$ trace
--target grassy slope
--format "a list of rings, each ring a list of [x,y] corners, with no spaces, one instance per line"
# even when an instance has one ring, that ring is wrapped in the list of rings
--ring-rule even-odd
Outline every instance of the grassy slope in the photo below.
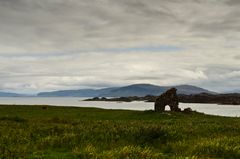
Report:
[[[212,116],[195,113],[194,114],[172,113],[156,113],[148,111],[103,110],[105,109],[85,108],[61,107],[49,107],[45,110],[40,106],[0,106],[0,158],[105,158],[166,158],[186,157],[197,158],[240,158],[240,118],[232,118]]]

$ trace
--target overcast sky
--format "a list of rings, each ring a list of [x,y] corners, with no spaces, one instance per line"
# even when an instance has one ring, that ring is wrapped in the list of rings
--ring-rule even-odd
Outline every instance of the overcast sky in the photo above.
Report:
[[[101,88],[111,86],[120,86],[137,83],[150,83],[160,85],[192,84],[215,91],[224,91],[240,89],[240,0],[0,0],[0,91],[31,93],[54,90],[88,88]]]

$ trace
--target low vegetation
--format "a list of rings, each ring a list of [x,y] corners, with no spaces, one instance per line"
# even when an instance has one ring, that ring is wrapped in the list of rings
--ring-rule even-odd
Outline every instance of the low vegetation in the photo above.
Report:
[[[135,159],[142,158],[146,159],[177,158],[240,158],[240,118],[236,118],[213,116],[196,113],[185,114],[183,113],[156,113],[152,111],[137,111],[115,110],[108,110],[92,108],[59,107],[41,106],[0,106],[0,158],[30,158],[34,159],[49,158],[74,158],[113,159]]]

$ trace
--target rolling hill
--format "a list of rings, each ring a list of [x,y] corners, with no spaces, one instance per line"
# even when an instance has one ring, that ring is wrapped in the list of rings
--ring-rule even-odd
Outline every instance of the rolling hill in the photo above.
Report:
[[[15,93],[4,92],[0,92],[0,97],[19,97],[23,96],[23,95]]]
[[[216,93],[205,89],[198,87],[190,85],[167,86],[160,86],[149,84],[132,84],[134,85],[130,85],[122,87],[113,87],[101,89],[90,89],[70,90],[65,90],[49,92],[42,92],[38,94],[37,95],[37,96],[44,97],[118,97],[137,96],[156,95],[160,95],[168,89],[172,87],[174,87],[178,89],[178,94],[187,94],[185,95],[204,93]]]

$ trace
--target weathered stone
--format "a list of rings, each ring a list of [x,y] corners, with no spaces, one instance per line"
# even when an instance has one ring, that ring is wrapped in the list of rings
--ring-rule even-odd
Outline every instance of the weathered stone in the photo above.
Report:
[[[168,105],[169,106],[171,111],[180,111],[182,110],[178,107],[179,103],[178,98],[176,91],[177,93],[177,89],[176,88],[172,88],[166,91],[166,92],[162,94],[158,97],[157,98],[155,102],[155,111],[160,112],[161,112],[165,111],[165,107]]]
[[[185,113],[191,113],[192,111],[192,109],[190,108],[186,108],[182,111]]]
[[[47,110],[48,108],[48,106],[42,106],[43,111],[44,110]]]

